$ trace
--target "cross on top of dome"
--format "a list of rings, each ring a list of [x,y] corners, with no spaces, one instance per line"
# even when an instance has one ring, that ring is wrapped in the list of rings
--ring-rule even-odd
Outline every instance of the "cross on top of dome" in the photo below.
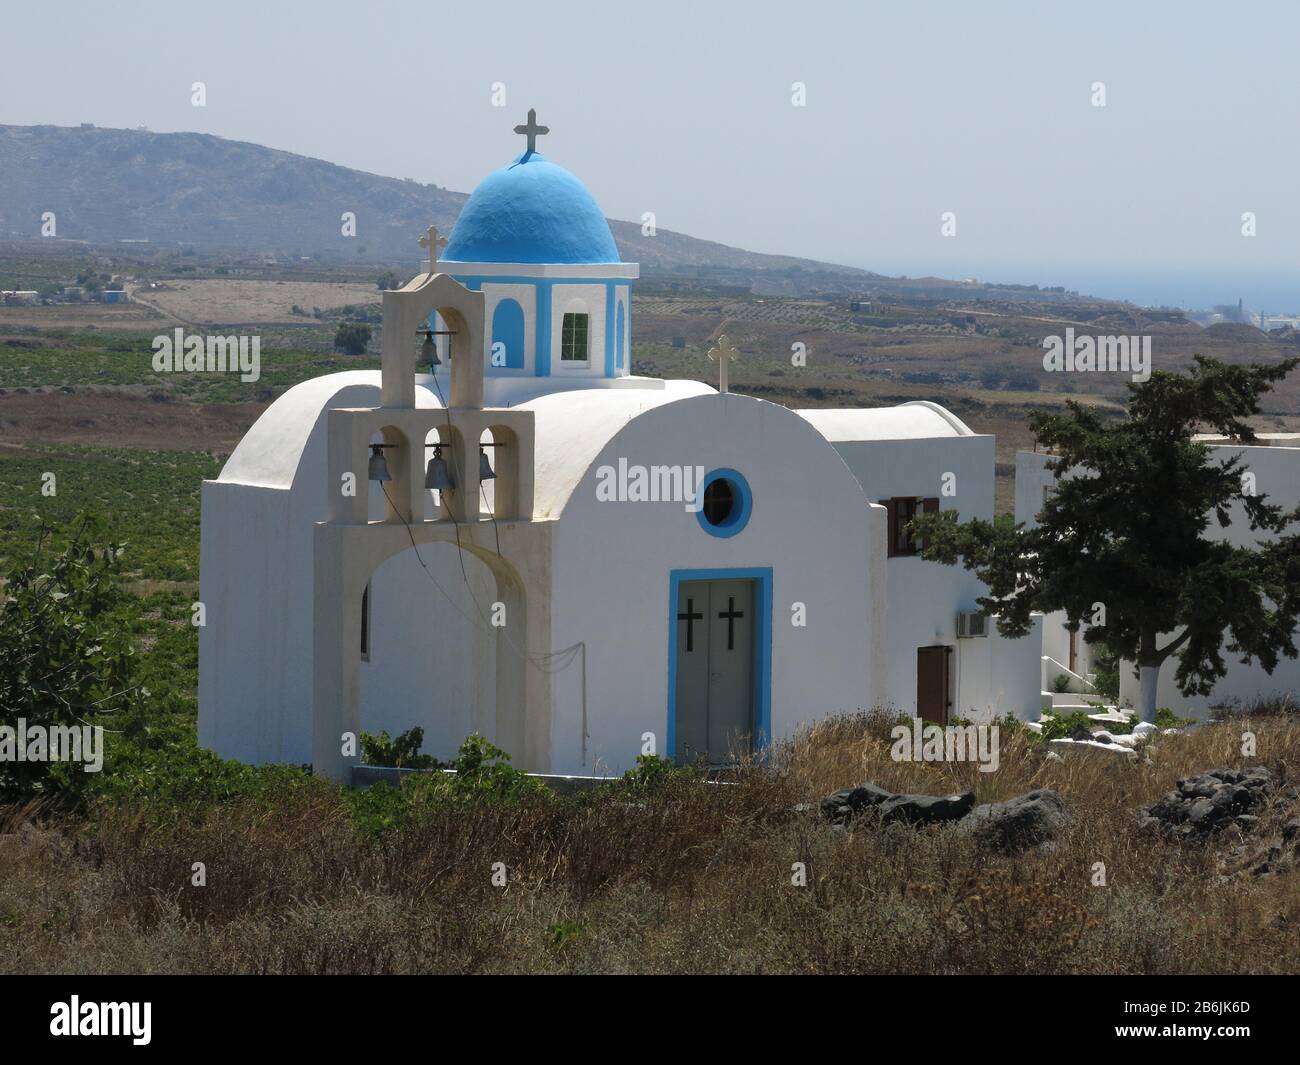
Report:
[[[515,126],[513,132],[527,136],[527,154],[533,154],[536,150],[536,139],[538,135],[544,135],[550,133],[549,126],[539,126],[536,121],[536,113],[535,109],[530,108],[527,115],[527,123]]]

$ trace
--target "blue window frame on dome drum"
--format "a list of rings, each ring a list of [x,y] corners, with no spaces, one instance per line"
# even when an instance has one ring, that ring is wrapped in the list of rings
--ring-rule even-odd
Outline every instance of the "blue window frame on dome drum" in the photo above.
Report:
[[[493,364],[512,369],[519,369],[524,367],[524,315],[521,305],[514,299],[506,298],[499,302],[493,314],[492,331],[492,352],[494,357]],[[503,355],[502,361],[497,362],[498,351]]]
[[[588,361],[588,331],[589,315],[582,313],[565,313],[562,322],[561,349],[561,361]]]

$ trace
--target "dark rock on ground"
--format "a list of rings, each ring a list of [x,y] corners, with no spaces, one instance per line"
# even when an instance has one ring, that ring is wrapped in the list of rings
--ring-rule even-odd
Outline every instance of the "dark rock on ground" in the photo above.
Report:
[[[901,821],[911,824],[924,824],[959,820],[967,815],[975,805],[975,797],[973,791],[960,795],[934,796],[911,794],[893,795],[877,804],[882,823]]]
[[[868,782],[858,787],[850,789],[843,789],[822,800],[820,807],[823,814],[827,819],[840,823],[846,822],[866,809],[893,797],[894,793]]]
[[[1272,786],[1272,776],[1266,767],[1254,767],[1244,770],[1216,769],[1194,777],[1179,780],[1175,789],[1138,813],[1139,823],[1145,827],[1157,828],[1184,836],[1207,835],[1233,823],[1243,830],[1249,830],[1256,822],[1254,811],[1264,803]]]
[[[962,822],[961,828],[988,845],[1004,851],[1013,852],[1044,845],[1054,840],[1069,821],[1064,800],[1055,790],[1041,789],[1001,802],[982,804],[974,808],[969,817]]]
[[[839,791],[827,797],[819,805],[822,816],[838,827],[844,827],[871,810],[880,824],[899,823],[914,825],[961,822],[978,809],[983,826],[979,834],[1000,846],[1030,846],[1050,838],[1065,818],[1064,803],[1055,792],[1039,791],[1007,801],[976,807],[974,793],[939,796],[894,793],[868,782],[858,787]]]

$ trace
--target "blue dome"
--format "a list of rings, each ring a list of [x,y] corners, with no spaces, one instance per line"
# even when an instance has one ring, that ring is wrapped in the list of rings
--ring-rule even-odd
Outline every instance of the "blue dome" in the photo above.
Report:
[[[518,263],[525,264],[556,263],[581,264],[619,262],[619,254],[606,220],[592,195],[575,176],[534,152],[526,152],[510,165],[491,174],[477,187],[462,210],[440,260],[450,262]]]

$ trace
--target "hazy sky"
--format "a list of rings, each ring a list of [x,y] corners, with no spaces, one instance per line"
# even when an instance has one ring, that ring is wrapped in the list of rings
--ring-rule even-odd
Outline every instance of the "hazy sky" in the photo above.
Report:
[[[636,219],[653,210],[661,227],[760,251],[805,255],[890,273],[1058,284],[1147,301],[1205,305],[1245,296],[1248,306],[1300,311],[1300,6],[1289,3],[986,3],[714,2],[441,2],[172,3],[7,3],[0,46],[0,122],[98,125],[209,132],[466,191],[521,149],[511,129],[532,105],[553,132],[539,142],[544,155],[579,174],[611,217]],[[207,83],[207,107],[191,107],[191,83]],[[956,237],[941,236],[941,215],[956,212]],[[1240,235],[1245,211],[1257,215],[1257,237]],[[806,84],[806,107],[791,106],[793,82]],[[1106,107],[1092,106],[1094,81],[1105,83]],[[505,83],[506,107],[491,103],[495,82]]]

